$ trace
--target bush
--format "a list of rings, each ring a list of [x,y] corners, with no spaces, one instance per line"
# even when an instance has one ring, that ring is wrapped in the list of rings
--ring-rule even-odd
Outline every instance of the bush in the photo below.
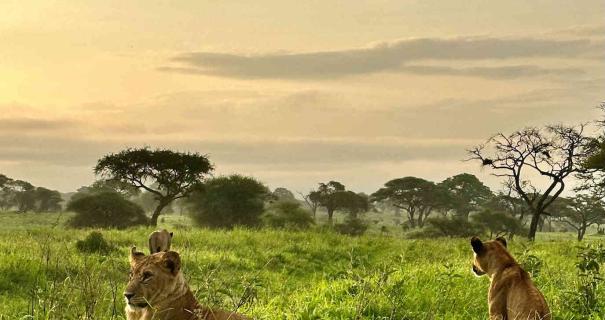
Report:
[[[480,227],[464,219],[458,218],[436,217],[427,219],[425,227],[422,229],[408,234],[408,238],[421,238],[444,237],[468,237],[483,233]]]
[[[292,201],[279,201],[274,203],[271,207],[262,217],[264,224],[269,227],[299,230],[309,229],[315,222],[309,212],[301,207],[300,203]]]
[[[344,223],[340,224],[336,224],[334,227],[335,231],[342,234],[353,236],[359,236],[363,235],[368,228],[368,225],[362,219],[355,217],[349,217]]]
[[[92,231],[84,240],[78,240],[76,243],[76,247],[80,252],[91,253],[96,253],[107,254],[116,249],[106,241],[101,233],[96,231]]]
[[[214,178],[205,183],[203,187],[194,192],[188,199],[190,205],[192,210],[191,216],[193,220],[197,225],[215,228],[232,228],[235,226],[242,226],[255,227],[261,224],[261,216],[264,210],[264,206],[265,200],[269,198],[270,193],[268,188],[254,178],[237,175]]]
[[[116,228],[121,229],[133,226],[142,225],[147,225],[149,221],[141,207],[134,203],[125,199],[117,193],[111,192],[87,195],[70,202],[67,207],[69,211],[73,211],[77,214],[68,221],[68,225],[77,228],[93,227],[94,228]]]
[[[490,238],[507,235],[510,236],[527,232],[518,219],[508,214],[501,212],[493,212],[489,210],[485,210],[472,216],[471,219],[478,227],[488,232]]]

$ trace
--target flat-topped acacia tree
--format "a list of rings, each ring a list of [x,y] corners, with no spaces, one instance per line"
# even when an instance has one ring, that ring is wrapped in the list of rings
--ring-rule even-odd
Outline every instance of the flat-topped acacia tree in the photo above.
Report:
[[[175,200],[186,197],[203,181],[204,177],[213,170],[213,166],[206,156],[195,153],[184,153],[161,149],[152,150],[147,148],[127,149],[117,153],[107,155],[100,159],[94,169],[94,173],[107,179],[124,182],[153,194],[158,203],[149,222],[153,226],[157,226],[157,221],[163,209]]]

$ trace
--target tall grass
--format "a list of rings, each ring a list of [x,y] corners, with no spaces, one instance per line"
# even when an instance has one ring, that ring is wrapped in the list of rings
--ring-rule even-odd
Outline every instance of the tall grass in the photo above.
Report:
[[[187,227],[187,220],[168,218],[164,226],[174,230],[173,249],[181,252],[184,273],[199,300],[205,304],[238,311],[260,319],[486,319],[488,278],[476,278],[469,272],[472,255],[467,239],[406,240],[401,238],[374,235],[352,238],[325,231],[290,232],[271,230],[250,230],[214,231]],[[58,216],[17,215],[1,214],[0,219],[0,319],[124,319],[122,292],[127,281],[129,246],[134,245],[145,251],[150,227],[124,230],[81,230],[65,229],[59,224],[52,227]],[[563,303],[569,291],[577,287],[576,257],[578,253],[577,242],[572,240],[541,240],[533,244],[517,239],[510,244],[513,254],[529,265],[538,265],[534,280],[546,296],[556,319],[603,319],[605,312],[598,309],[591,314],[576,314]],[[105,254],[79,252],[76,248],[76,242],[85,238],[92,231],[99,231],[114,249]],[[601,289],[599,299],[605,298]]]

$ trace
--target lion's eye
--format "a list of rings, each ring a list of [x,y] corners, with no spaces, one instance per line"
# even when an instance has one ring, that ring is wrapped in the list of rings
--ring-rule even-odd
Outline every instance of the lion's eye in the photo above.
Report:
[[[143,280],[146,280],[152,277],[154,275],[151,272],[147,271],[143,273]]]

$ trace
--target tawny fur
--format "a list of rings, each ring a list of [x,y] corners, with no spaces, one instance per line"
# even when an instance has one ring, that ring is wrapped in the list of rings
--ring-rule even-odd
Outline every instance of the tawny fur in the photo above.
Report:
[[[179,254],[173,251],[161,252],[146,256],[132,248],[130,256],[131,272],[130,279],[124,293],[126,297],[126,320],[244,320],[249,319],[241,314],[201,306],[195,298],[186,281],[180,269],[181,264]]]
[[[478,275],[486,274],[491,282],[488,294],[489,320],[550,320],[551,316],[549,308],[543,295],[530,279],[528,273],[524,271],[506,249],[506,240],[499,238],[498,240],[482,242],[475,236],[471,241],[475,255],[473,266],[473,271]]]
[[[173,234],[165,229],[161,229],[163,230],[158,230],[151,233],[149,237],[149,245],[150,255],[158,252],[164,252],[169,251],[171,246],[171,242]]]

